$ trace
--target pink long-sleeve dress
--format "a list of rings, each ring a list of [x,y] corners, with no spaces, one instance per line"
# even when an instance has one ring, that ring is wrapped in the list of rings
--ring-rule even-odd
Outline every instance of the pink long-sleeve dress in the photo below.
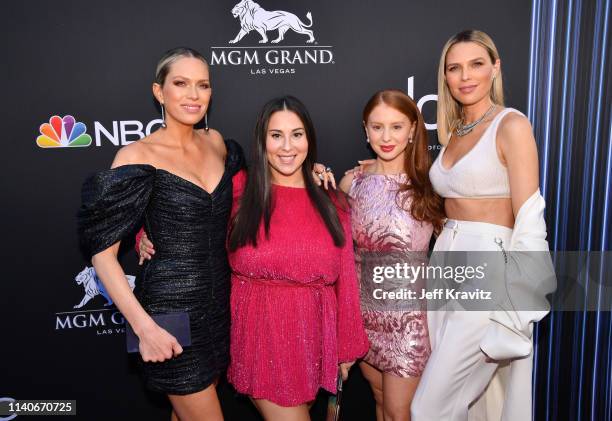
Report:
[[[246,394],[256,399],[265,399],[282,406],[296,406],[313,400],[321,387],[335,394],[339,363],[356,360],[367,352],[368,344],[360,311],[359,294],[354,259],[349,212],[338,210],[346,241],[344,247],[336,247],[322,219],[308,197],[306,189],[273,185],[273,208],[268,239],[261,224],[257,246],[244,246],[229,254],[231,271],[231,325],[230,348],[231,361],[227,376],[238,392]],[[242,171],[234,179],[234,211],[239,204],[239,199],[245,184],[246,175]]]

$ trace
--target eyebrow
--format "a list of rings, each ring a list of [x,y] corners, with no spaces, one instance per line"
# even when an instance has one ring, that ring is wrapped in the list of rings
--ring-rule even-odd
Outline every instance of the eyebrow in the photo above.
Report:
[[[479,57],[472,59],[468,60],[468,62],[473,62],[479,60],[485,60],[484,57]],[[447,67],[453,65],[457,65],[461,63],[447,63],[446,66]]]
[[[270,129],[267,131],[274,132],[282,132],[282,130],[278,129]],[[299,128],[293,129],[292,132],[298,131],[301,130],[305,130],[305,128],[301,127]]]
[[[187,80],[191,80],[191,79],[185,76],[177,75],[172,77],[172,80],[176,80],[178,78]],[[209,82],[209,79],[201,79],[196,82]]]
[[[389,124],[393,125],[400,124],[404,124],[408,123],[404,120],[400,121],[392,122]],[[376,121],[370,121],[367,123],[372,124],[383,124],[383,123]]]

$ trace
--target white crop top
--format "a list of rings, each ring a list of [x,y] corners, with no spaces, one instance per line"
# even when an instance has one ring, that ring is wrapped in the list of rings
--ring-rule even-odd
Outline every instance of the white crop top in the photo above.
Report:
[[[510,198],[510,190],[507,169],[499,160],[496,145],[496,137],[498,126],[505,115],[513,112],[524,115],[513,108],[506,108],[496,115],[479,140],[472,148],[449,169],[444,168],[442,160],[446,147],[442,148],[431,168],[429,174],[434,190],[444,198]]]

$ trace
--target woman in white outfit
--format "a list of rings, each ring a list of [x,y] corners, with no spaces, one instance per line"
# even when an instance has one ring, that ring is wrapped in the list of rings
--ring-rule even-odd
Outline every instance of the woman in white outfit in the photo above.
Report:
[[[504,107],[501,67],[498,52],[491,38],[481,31],[469,30],[455,35],[445,45],[441,55],[438,77],[438,135],[443,147],[429,172],[435,191],[445,199],[445,211],[448,219],[434,247],[435,251],[498,251],[503,263],[517,239],[513,238],[521,209],[521,225],[529,224],[527,231],[537,232],[537,249],[547,250],[543,217],[543,200],[539,193],[538,156],[531,125],[525,116],[516,110]],[[432,353],[424,372],[411,408],[413,421],[480,420],[530,421],[531,417],[531,332],[533,321],[541,319],[547,312],[516,312],[516,319],[495,323],[496,311],[452,311],[430,312],[430,329]]]

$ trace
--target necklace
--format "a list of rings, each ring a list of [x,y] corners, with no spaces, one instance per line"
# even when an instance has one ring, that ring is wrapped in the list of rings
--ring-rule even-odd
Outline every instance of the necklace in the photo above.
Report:
[[[462,137],[468,134],[479,124],[488,116],[492,113],[496,106],[493,104],[479,119],[469,124],[465,125],[464,123],[464,119],[460,122],[455,130],[455,133],[458,137]]]

